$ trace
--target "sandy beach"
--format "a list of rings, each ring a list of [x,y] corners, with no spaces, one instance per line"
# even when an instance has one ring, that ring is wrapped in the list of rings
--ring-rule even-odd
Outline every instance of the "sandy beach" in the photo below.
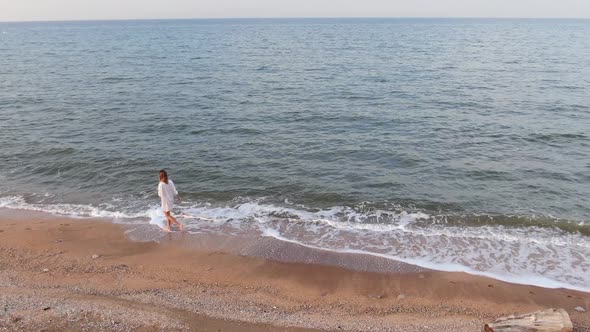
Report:
[[[188,330],[201,331],[306,331],[310,330],[389,331],[480,331],[484,323],[504,315],[528,312],[557,306],[568,311],[577,331],[590,331],[590,314],[574,311],[577,306],[590,308],[590,294],[564,289],[550,289],[506,283],[487,278],[460,273],[437,272],[399,264],[397,272],[380,272],[360,271],[337,266],[277,261],[187,245],[188,241],[206,243],[206,237],[185,240],[189,234],[173,233],[159,242],[135,242],[124,235],[129,226],[117,225],[105,220],[71,219],[44,214],[11,210],[0,210],[0,331],[97,331],[101,330],[124,331]],[[293,251],[310,249],[286,244],[277,250]],[[345,255],[340,260],[355,260]]]

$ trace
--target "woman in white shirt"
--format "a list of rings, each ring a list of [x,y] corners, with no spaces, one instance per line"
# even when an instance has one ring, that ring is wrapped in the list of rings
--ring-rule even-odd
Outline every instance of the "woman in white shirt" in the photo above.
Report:
[[[174,199],[176,196],[180,202],[180,197],[175,187],[174,183],[170,180],[168,178],[167,172],[164,170],[160,170],[159,175],[158,196],[161,197],[161,202],[162,208],[167,219],[167,228],[164,230],[168,232],[172,231],[170,230],[171,223],[179,224],[178,225],[181,231],[183,229],[183,225],[174,218],[171,214],[171,212],[174,206]]]

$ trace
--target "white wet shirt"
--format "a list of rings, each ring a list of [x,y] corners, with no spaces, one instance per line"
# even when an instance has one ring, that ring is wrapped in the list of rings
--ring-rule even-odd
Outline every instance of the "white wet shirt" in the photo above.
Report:
[[[172,180],[168,179],[168,183],[167,184],[163,182],[159,182],[158,189],[158,195],[161,199],[162,208],[164,212],[171,211],[174,207],[174,197],[178,195],[178,193]]]

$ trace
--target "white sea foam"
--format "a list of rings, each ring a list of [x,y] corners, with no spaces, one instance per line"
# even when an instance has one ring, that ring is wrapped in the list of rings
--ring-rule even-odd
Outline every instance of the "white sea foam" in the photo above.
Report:
[[[271,237],[282,241],[299,245],[309,248],[319,250],[325,250],[335,252],[370,255],[383,258],[390,259],[417,266],[433,270],[452,272],[463,272],[475,275],[484,276],[495,279],[516,284],[531,285],[547,288],[567,288],[586,292],[590,292],[590,287],[585,285],[571,285],[571,284],[536,275],[519,275],[508,273],[493,273],[477,270],[464,265],[449,263],[434,263],[431,261],[420,259],[411,259],[363,250],[347,249],[327,249],[322,247],[310,245],[302,242],[283,237],[279,232],[273,229],[265,229],[262,233],[263,236]]]
[[[417,225],[417,221],[432,220],[432,216],[421,212],[413,213],[406,212],[376,211],[369,213],[359,213],[348,207],[334,207],[326,210],[312,211],[249,202],[235,206],[215,207],[201,205],[186,209],[186,214],[218,221],[217,225],[223,225],[224,232],[228,232],[228,227],[253,229],[257,227],[261,236],[268,236],[313,248],[340,252],[369,254],[437,270],[450,271],[459,271],[486,276],[510,282],[553,288],[562,287],[590,291],[590,263],[584,258],[590,256],[590,242],[588,237],[574,233],[567,233],[556,229],[533,227],[521,228],[489,225],[473,227],[450,226],[433,223],[428,226]],[[217,224],[193,223],[188,226],[215,233]],[[388,223],[375,222],[384,220]]]
[[[150,219],[149,223],[153,225],[155,225],[161,228],[165,228],[166,226],[166,219],[164,215],[163,211],[161,207],[153,207],[148,210],[146,214]]]
[[[422,212],[414,212],[377,210],[361,213],[349,207],[339,206],[321,210],[308,209],[303,206],[280,206],[251,201],[222,207],[204,203],[195,204],[185,203],[179,206],[180,219],[185,221],[188,231],[202,233],[222,233],[226,235],[255,234],[266,236],[312,248],[337,252],[367,254],[443,271],[459,271],[486,276],[509,282],[553,288],[562,287],[590,292],[590,262],[585,258],[590,256],[590,238],[579,234],[563,232],[555,229],[532,227],[521,228],[490,225],[474,227],[455,226],[435,223],[435,217]],[[139,219],[160,227],[165,227],[165,219],[162,211],[156,204],[134,211],[120,208],[121,200],[99,206],[68,204],[27,203],[23,197],[17,196],[0,197],[0,208],[22,209],[83,218],[88,217],[110,218],[117,222],[128,223],[135,222]]]
[[[107,209],[108,205],[103,203],[104,207],[99,207],[90,205],[74,204],[67,204],[61,203],[55,204],[33,203],[27,203],[22,196],[6,196],[4,197],[0,197],[0,208],[16,209],[21,210],[34,211],[47,213],[55,215],[60,215],[78,218],[98,218],[121,219],[131,219],[147,217],[146,213],[126,213]]]

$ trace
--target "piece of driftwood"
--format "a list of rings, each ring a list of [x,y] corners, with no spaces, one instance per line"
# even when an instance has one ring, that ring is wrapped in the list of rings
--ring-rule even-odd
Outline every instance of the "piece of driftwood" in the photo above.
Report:
[[[573,332],[573,325],[567,312],[563,309],[548,309],[527,314],[505,317],[498,319],[492,323],[485,325],[484,330],[486,332]]]

